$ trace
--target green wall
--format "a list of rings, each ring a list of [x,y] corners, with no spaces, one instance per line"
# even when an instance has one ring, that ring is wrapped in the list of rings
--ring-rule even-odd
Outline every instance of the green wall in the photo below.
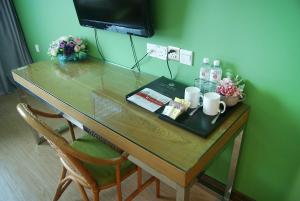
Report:
[[[284,1],[274,0],[254,0],[250,1],[230,0],[221,1],[217,0],[154,0],[156,9],[155,20],[156,35],[149,39],[134,37],[139,59],[145,54],[146,43],[150,42],[163,45],[171,45],[194,51],[195,55],[194,65],[190,67],[176,63],[172,63],[172,68],[176,76],[176,80],[191,84],[198,73],[202,57],[220,58],[225,67],[231,67],[247,80],[247,101],[251,108],[251,114],[243,144],[235,188],[260,201],[288,200],[293,201],[300,200],[300,162],[299,158],[300,144],[300,108],[299,99],[300,51],[300,4],[298,0],[288,0]],[[30,50],[35,61],[49,59],[46,53],[50,42],[62,35],[74,34],[83,37],[89,41],[90,54],[97,56],[92,29],[81,27],[77,20],[72,0],[14,0]],[[111,32],[99,31],[100,39],[105,57],[110,61],[127,66],[132,66],[133,62],[128,36]],[[225,182],[227,166],[229,162],[230,146],[212,163],[207,173]],[[168,75],[165,62],[156,59],[148,58],[143,62],[142,70],[156,75]],[[35,53],[34,44],[40,44],[41,53]]]

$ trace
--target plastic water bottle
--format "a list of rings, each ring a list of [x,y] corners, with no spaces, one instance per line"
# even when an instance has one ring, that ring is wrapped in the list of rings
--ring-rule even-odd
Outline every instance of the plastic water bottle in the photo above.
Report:
[[[200,68],[199,77],[199,82],[200,80],[199,87],[202,94],[203,94],[207,92],[208,92],[209,86],[210,72],[211,68],[209,62],[209,58],[205,58],[204,57],[203,62]]]
[[[210,71],[210,76],[209,80],[210,84],[210,90],[211,92],[215,92],[219,81],[221,80],[222,76],[222,70],[220,64],[220,60],[214,60],[213,62],[213,66]]]

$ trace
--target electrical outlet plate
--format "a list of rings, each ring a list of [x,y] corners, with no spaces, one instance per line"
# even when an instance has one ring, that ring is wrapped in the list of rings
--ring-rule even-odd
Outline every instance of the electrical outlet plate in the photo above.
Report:
[[[149,54],[149,56],[164,60],[166,60],[167,56],[167,47],[165,46],[156,45],[156,44],[147,43],[147,51]]]
[[[171,46],[168,46],[168,52],[170,52],[172,50],[176,51],[172,53],[170,53],[168,54],[168,58],[169,60],[180,61],[180,48]]]

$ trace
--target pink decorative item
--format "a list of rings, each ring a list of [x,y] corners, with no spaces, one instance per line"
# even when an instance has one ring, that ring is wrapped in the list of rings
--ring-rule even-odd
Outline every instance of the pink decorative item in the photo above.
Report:
[[[226,104],[228,106],[233,106],[237,104],[237,103],[245,100],[245,95],[243,91],[244,91],[245,84],[241,84],[243,83],[243,80],[238,76],[237,75],[234,79],[228,78],[223,78],[223,79],[219,81],[216,92],[217,91],[222,97],[222,99]]]
[[[227,96],[222,96],[221,100],[222,100],[227,104],[225,105],[230,107],[235,105],[242,100],[239,96],[231,96],[225,97]]]

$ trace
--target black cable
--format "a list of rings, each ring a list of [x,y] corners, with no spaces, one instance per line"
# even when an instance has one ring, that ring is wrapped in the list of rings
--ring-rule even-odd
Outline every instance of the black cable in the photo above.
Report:
[[[171,53],[172,53],[176,52],[174,50],[170,50],[167,54],[167,58],[166,58],[168,70],[169,70],[170,78],[173,79],[173,77],[170,67],[169,63],[169,59],[168,55]]]
[[[102,49],[99,43],[98,34],[96,33],[98,33],[95,27],[94,29],[94,33],[96,44],[96,45],[98,52],[100,55],[103,61],[105,61],[104,55],[103,54],[101,50]]]
[[[136,66],[138,64],[147,56],[152,52],[147,52],[144,56],[133,65],[130,69],[134,69]]]
[[[101,50],[103,49],[101,48],[98,36],[98,32],[95,28],[94,30],[95,32],[95,36],[96,44],[98,52],[100,55],[103,61],[105,61],[105,58]]]
[[[137,64],[135,64],[138,70],[139,71],[140,71],[140,67],[137,57],[135,47],[133,41],[131,33],[129,36],[130,37],[130,41],[133,55],[134,59],[136,63]]]
[[[139,72],[140,72],[140,67],[136,53],[135,47],[133,41],[132,36],[130,33],[129,35],[131,46],[132,51],[135,62],[136,62],[134,66],[136,66]]]

